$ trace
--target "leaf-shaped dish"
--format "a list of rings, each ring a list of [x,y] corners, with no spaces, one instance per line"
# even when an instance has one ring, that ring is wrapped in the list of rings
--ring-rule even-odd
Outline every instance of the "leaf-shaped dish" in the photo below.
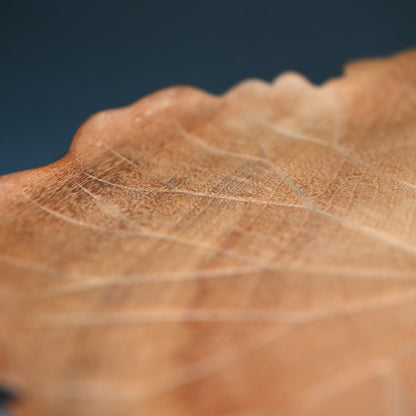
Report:
[[[6,176],[0,179],[0,379],[21,391],[21,403],[14,409],[17,415],[38,416],[167,415],[412,415],[416,410],[416,51],[385,59],[363,61],[349,65],[344,76],[316,87],[294,72],[281,75],[271,84],[253,80],[241,83],[219,98],[192,88],[178,87],[162,90],[127,107],[98,113],[81,126],[66,157],[50,166]]]

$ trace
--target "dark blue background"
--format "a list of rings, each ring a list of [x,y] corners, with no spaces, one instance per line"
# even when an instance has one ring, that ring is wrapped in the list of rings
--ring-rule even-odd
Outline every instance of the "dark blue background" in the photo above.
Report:
[[[317,83],[339,74],[345,61],[365,56],[384,55],[416,45],[416,0],[280,1],[178,1],[107,1],[13,1],[2,4],[0,14],[0,47],[1,55],[0,78],[0,125],[1,129],[0,174],[35,167],[54,161],[65,153],[78,126],[91,114],[99,110],[125,105],[153,91],[172,84],[190,84],[219,94],[243,78],[254,76],[270,80],[285,69],[298,70]]]

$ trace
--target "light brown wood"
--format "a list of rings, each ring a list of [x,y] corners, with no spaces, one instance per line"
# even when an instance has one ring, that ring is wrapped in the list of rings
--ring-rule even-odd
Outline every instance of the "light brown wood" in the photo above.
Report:
[[[246,415],[416,415],[416,51],[386,59],[368,60],[349,65],[344,76],[316,87],[295,72],[281,75],[271,84],[253,80],[241,83],[219,98],[186,86],[162,90],[127,107],[95,114],[81,126],[66,157],[49,166],[0,178],[0,381],[19,390],[22,402],[14,407],[15,414],[29,416]]]

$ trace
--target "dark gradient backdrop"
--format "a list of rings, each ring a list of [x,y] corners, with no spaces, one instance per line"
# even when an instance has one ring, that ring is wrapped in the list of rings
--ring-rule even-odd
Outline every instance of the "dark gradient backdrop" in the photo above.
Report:
[[[317,83],[339,74],[345,61],[365,56],[384,55],[416,45],[416,0],[402,0],[262,1],[189,1],[132,0],[2,1],[0,13],[0,39],[1,55],[0,78],[0,174],[35,167],[52,162],[65,153],[78,126],[91,114],[103,109],[125,105],[155,90],[174,84],[190,84],[219,94],[243,78],[256,77],[270,80],[286,68],[300,71]]]

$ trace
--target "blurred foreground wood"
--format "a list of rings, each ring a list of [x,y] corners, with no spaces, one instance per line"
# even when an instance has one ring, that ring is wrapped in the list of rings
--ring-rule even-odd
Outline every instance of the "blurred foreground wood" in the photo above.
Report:
[[[192,88],[176,87],[158,92],[128,107],[97,113],[81,126],[66,157],[49,166],[0,178],[0,383],[17,388],[22,400],[12,410],[20,416],[255,415],[416,415],[416,52],[408,52],[392,58],[351,63],[343,77],[316,87],[296,73],[283,74],[271,84],[253,80],[241,83],[219,98]]]

